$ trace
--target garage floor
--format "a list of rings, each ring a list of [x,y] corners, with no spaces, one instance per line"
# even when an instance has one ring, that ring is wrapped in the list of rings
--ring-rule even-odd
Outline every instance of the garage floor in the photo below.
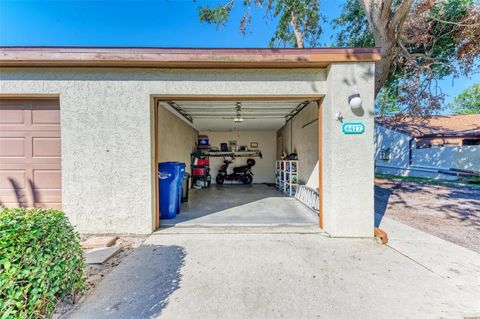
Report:
[[[182,204],[181,212],[175,219],[161,220],[161,227],[180,226],[275,226],[279,225],[286,226],[307,226],[318,225],[318,215],[300,202],[293,198],[286,196],[275,188],[263,184],[239,185],[219,185],[213,184],[209,189],[191,189],[189,202]]]

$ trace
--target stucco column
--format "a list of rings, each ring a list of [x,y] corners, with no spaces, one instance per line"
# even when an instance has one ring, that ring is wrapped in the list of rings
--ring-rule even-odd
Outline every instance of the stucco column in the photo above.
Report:
[[[323,105],[323,134],[322,138],[323,146],[322,150],[323,154],[323,196],[324,230],[331,235],[337,237],[373,237],[374,219],[374,88],[374,63],[334,63],[329,68],[327,78],[327,90]],[[362,134],[346,134],[342,132],[342,124],[348,122],[359,122],[364,124],[366,131]],[[353,94],[360,94],[362,101],[362,109],[354,110],[349,106],[348,97]],[[341,113],[343,120],[337,120],[337,113]]]

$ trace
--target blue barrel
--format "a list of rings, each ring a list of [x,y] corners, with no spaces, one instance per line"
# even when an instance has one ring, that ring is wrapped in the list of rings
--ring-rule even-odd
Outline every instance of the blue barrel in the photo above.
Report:
[[[177,166],[177,173],[178,177],[177,182],[178,194],[177,213],[177,214],[180,213],[181,203],[182,184],[186,169],[186,164],[184,163],[177,163],[176,168]]]
[[[159,193],[159,198],[160,218],[165,219],[170,219],[175,218],[178,210],[178,175],[177,171],[180,169],[177,166],[178,162],[163,162],[158,164]]]

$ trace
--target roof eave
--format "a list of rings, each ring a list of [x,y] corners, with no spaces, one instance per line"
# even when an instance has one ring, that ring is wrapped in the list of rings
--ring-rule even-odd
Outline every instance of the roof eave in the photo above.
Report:
[[[380,50],[376,48],[329,48],[307,49],[187,49],[165,48],[93,48],[87,47],[83,48],[75,47],[0,47],[0,67],[150,67],[173,68],[324,68],[334,62],[374,62],[380,60]]]

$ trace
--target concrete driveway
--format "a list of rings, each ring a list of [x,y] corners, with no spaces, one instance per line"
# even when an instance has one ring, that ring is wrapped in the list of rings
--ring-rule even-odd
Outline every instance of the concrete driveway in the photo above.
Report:
[[[332,239],[313,229],[273,228],[251,230],[240,228],[218,229],[166,229],[152,235],[147,241],[112,272],[71,316],[71,318],[307,318],[457,318],[478,315],[480,310],[480,259],[478,254],[440,239],[438,245],[424,248],[443,250],[452,258],[447,262],[431,268],[439,254],[417,260],[408,256],[411,245],[401,247],[404,242],[401,236],[416,236],[417,230],[391,222],[388,228],[395,228],[394,242],[402,249],[381,245],[370,239]],[[457,262],[456,269],[449,272],[443,267],[450,267]],[[428,249],[419,251],[428,255]],[[465,278],[471,278],[466,285]]]

